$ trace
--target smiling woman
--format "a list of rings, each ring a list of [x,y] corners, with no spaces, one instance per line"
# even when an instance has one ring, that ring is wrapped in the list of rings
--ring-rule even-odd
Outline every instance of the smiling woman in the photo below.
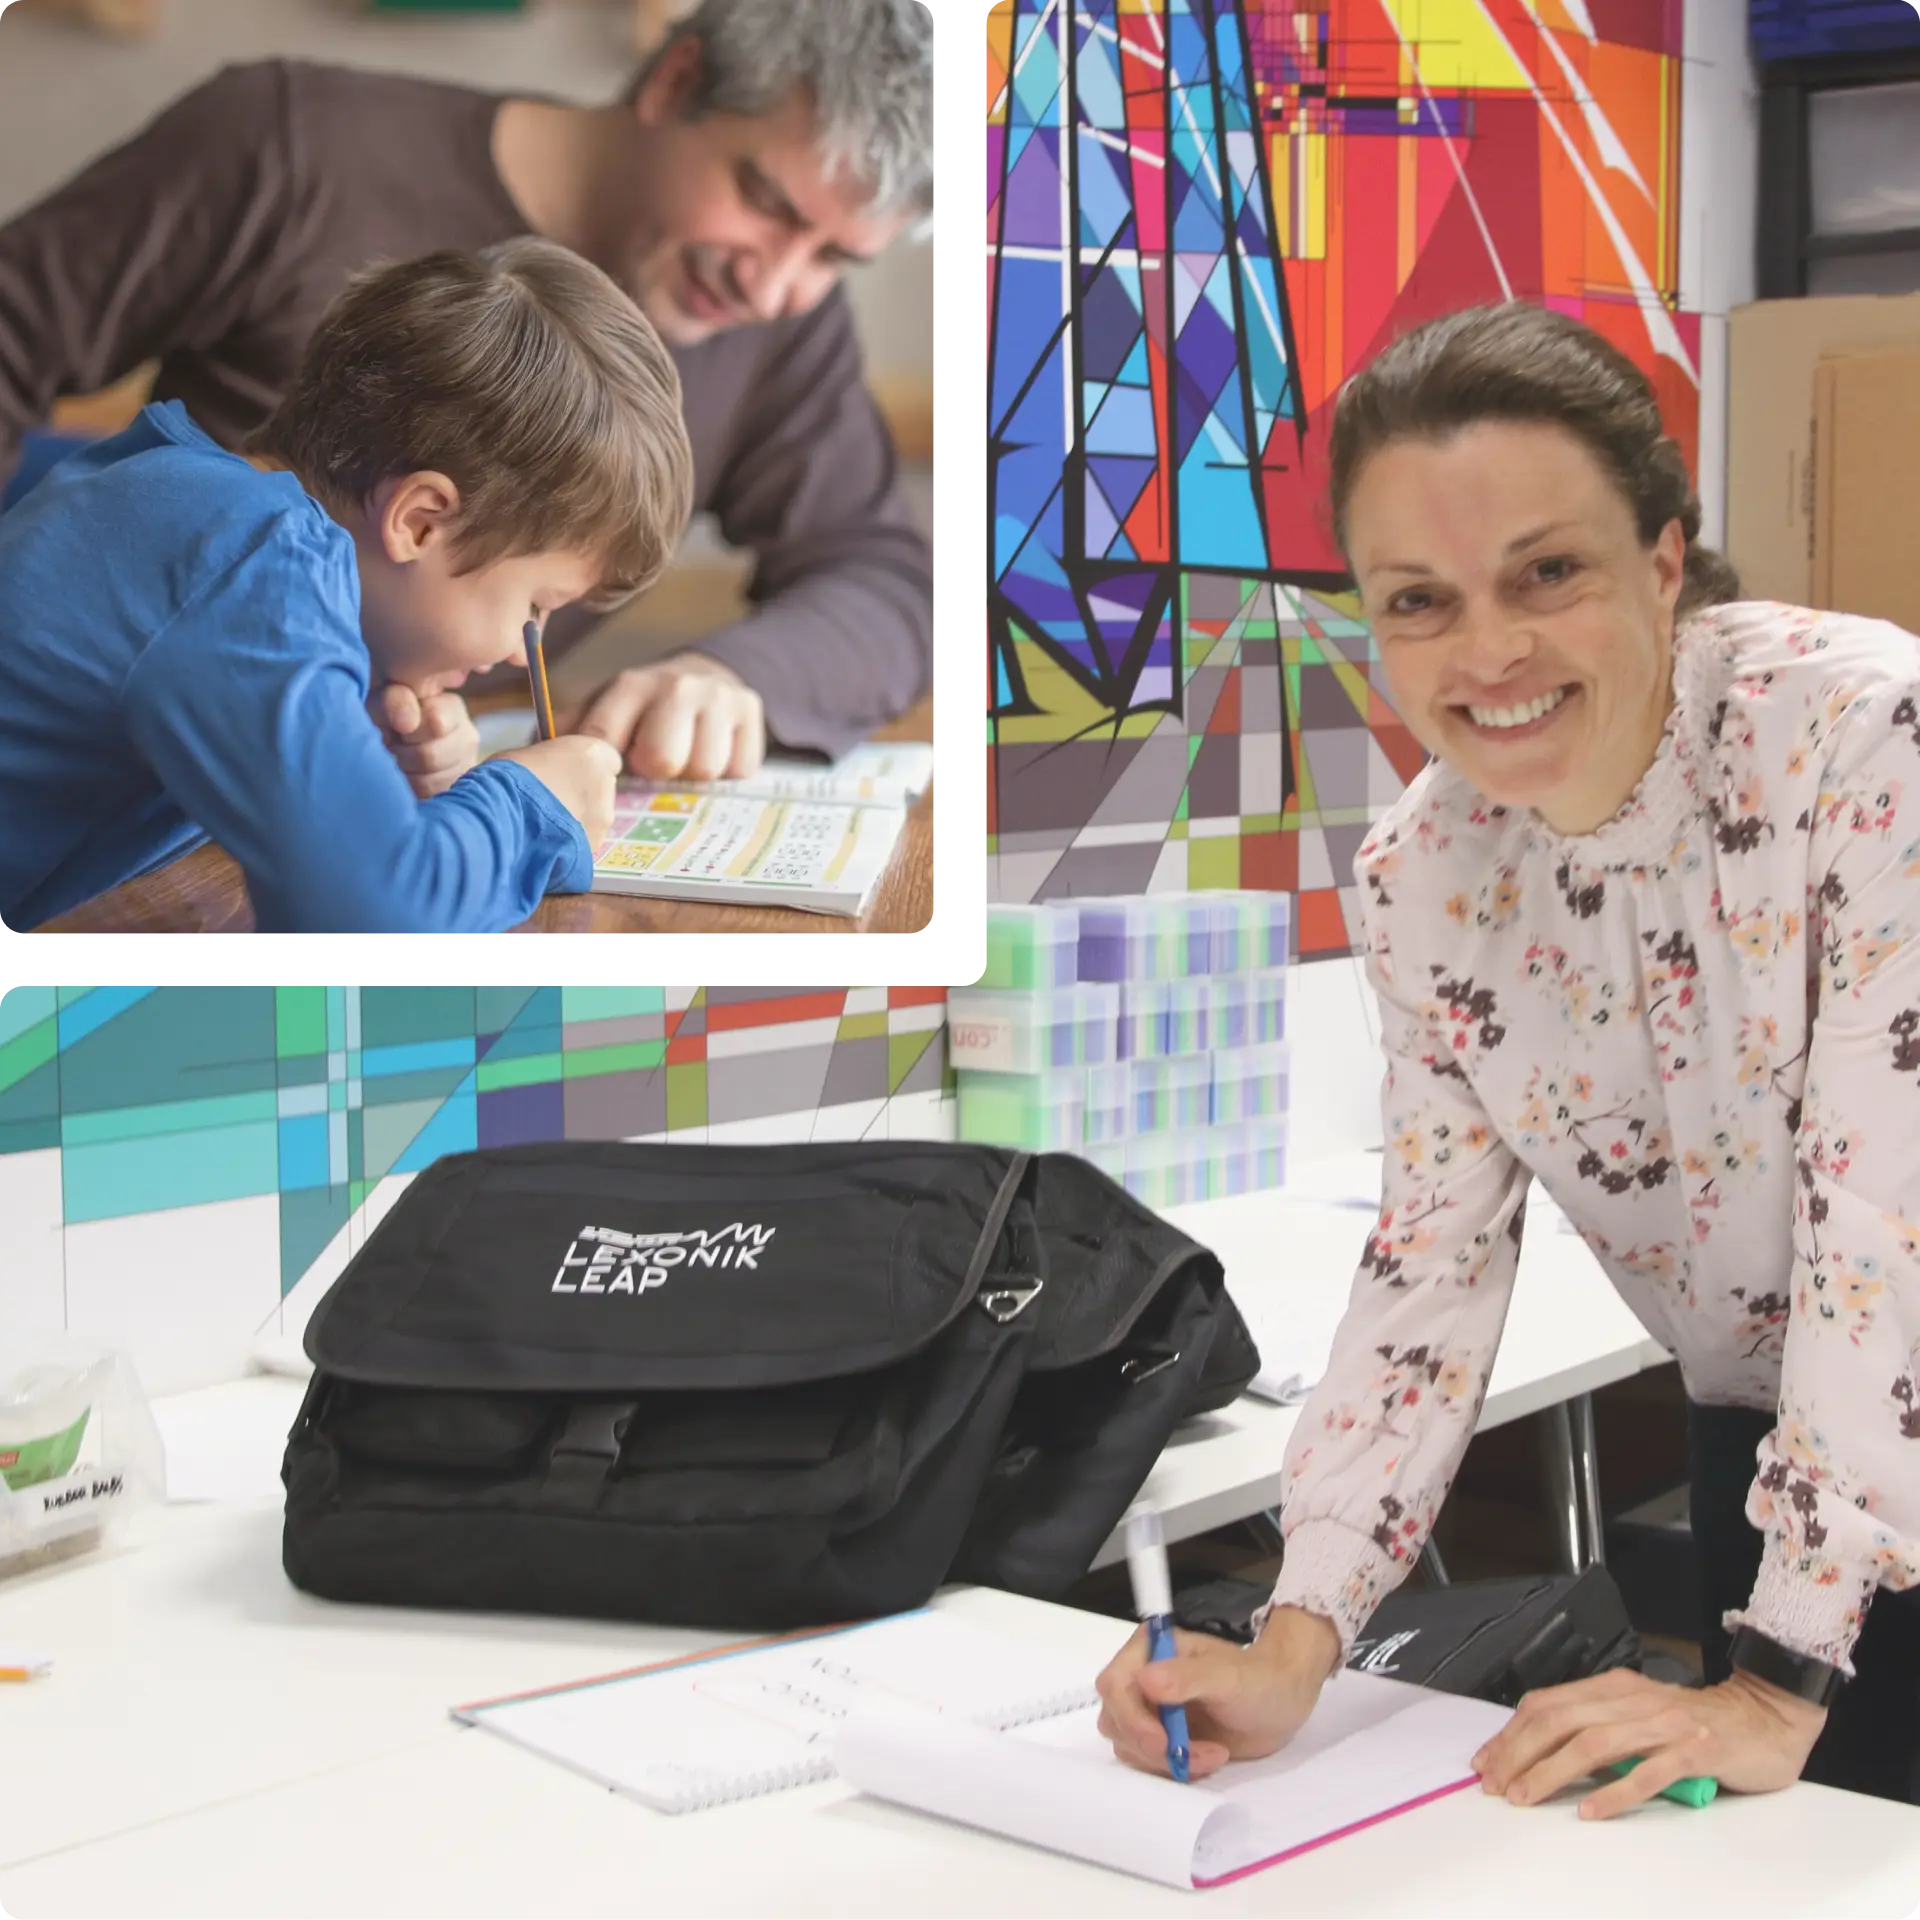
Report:
[[[1203,1638],[1154,1668],[1125,1653],[1102,1684],[1115,1747],[1140,1765],[1165,1766],[1152,1705],[1188,1701],[1196,1770],[1274,1750],[1296,1730],[1374,1608],[1414,1565],[1473,1430],[1505,1320],[1530,1180],[1542,1181],[1651,1333],[1678,1358],[1690,1400],[1691,1519],[1705,1574],[1702,1690],[1623,1672],[1536,1694],[1474,1761],[1486,1788],[1528,1805],[1628,1760],[1643,1764],[1590,1790],[1582,1812],[1604,1817],[1692,1775],[1759,1792],[1799,1778],[1920,1803],[1920,1281],[1920,1151],[1912,1127],[1883,1118],[1920,1068],[1920,644],[1884,622],[1739,600],[1730,569],[1698,542],[1700,508],[1644,376],[1604,341],[1568,318],[1521,303],[1455,314],[1406,336],[1351,381],[1338,401],[1330,459],[1335,527],[1359,585],[1394,707],[1434,758],[1360,849],[1365,955],[1386,1053],[1381,1211],[1327,1369],[1295,1428],[1286,1470],[1286,1558],[1251,1660]]]

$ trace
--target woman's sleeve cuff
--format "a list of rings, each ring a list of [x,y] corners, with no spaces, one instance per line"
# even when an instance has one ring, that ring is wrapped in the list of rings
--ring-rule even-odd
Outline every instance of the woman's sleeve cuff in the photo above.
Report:
[[[1791,1650],[1840,1668],[1849,1678],[1852,1674],[1851,1653],[1878,1581],[1873,1565],[1855,1565],[1798,1547],[1780,1533],[1769,1533],[1756,1585],[1746,1609],[1726,1612],[1722,1624],[1730,1631],[1747,1625]]]
[[[1393,1560],[1368,1536],[1333,1520],[1305,1520],[1288,1531],[1282,1567],[1271,1601],[1253,1616],[1256,1636],[1274,1607],[1289,1606],[1328,1619],[1340,1637],[1342,1666],[1350,1656],[1355,1640],[1378,1605],[1405,1577],[1410,1564]]]

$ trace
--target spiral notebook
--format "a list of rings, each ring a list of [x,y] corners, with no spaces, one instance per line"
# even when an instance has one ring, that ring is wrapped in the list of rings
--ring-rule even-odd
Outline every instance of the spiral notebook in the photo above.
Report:
[[[858,1708],[875,1707],[954,1719],[999,1731],[1073,1711],[1094,1701],[1093,1672],[944,1614],[921,1610],[854,1627],[745,1646],[452,1710],[456,1719],[491,1732],[663,1812],[677,1814],[831,1778],[834,1736]]]

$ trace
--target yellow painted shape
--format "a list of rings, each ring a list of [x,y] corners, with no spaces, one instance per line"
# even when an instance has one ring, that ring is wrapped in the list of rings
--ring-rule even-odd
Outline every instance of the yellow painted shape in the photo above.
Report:
[[[1295,761],[1295,791],[1286,810],[1307,814],[1318,813],[1317,793],[1303,739],[1297,735],[1293,745]]]
[[[1032,716],[999,716],[994,724],[997,744],[1051,744],[1088,735],[1098,738],[1114,737],[1114,711],[1086,692],[1082,685],[1030,642],[1016,641],[1016,652],[1029,694],[1042,711]],[[1148,737],[1163,717],[1158,711],[1129,715],[1118,726],[1118,737],[1128,739]]]
[[[1477,0],[1380,0],[1383,9],[1413,49],[1415,67],[1428,89],[1436,92],[1463,89],[1530,92],[1533,82],[1509,50],[1507,44]]]
[[[996,744],[1006,746],[1057,744],[1082,738],[1104,741],[1114,739],[1143,739],[1151,736],[1164,716],[1157,712],[1127,715],[1116,727],[1110,714],[1084,723],[1076,723],[1057,715],[1045,714],[1002,718]]]
[[[1369,685],[1365,677],[1352,665],[1336,657],[1329,648],[1327,652],[1328,661],[1341,685],[1355,705],[1356,715],[1363,719],[1369,711]]]
[[[1346,618],[1357,621],[1363,618],[1360,595],[1354,590],[1330,591],[1314,589],[1316,598]],[[1300,617],[1296,612],[1292,617]]]
[[[987,11],[987,125],[998,128],[1006,126],[1006,109],[1003,105],[997,116],[992,107],[1006,86],[1006,70],[1014,61],[1014,9],[1001,3]]]
[[[1306,243],[1302,259],[1325,259],[1327,222],[1326,216],[1327,170],[1326,135],[1308,132],[1300,137],[1304,186],[1304,222]]]
[[[1294,257],[1294,209],[1290,135],[1276,131],[1269,140],[1270,190],[1278,227],[1277,244],[1281,257]]]

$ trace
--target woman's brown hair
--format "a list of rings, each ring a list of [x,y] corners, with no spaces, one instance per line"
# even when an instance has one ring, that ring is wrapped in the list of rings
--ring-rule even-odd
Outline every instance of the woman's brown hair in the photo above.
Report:
[[[1738,577],[1722,555],[1700,544],[1701,507],[1678,444],[1665,432],[1653,387],[1633,361],[1596,332],[1570,317],[1520,300],[1459,311],[1419,327],[1394,343],[1345,384],[1336,403],[1330,446],[1330,490],[1335,537],[1346,551],[1347,513],[1360,471],[1374,454],[1402,439],[1441,440],[1468,426],[1488,421],[1554,424],[1575,435],[1602,464],[1633,514],[1641,541],[1650,546],[1670,522],[1678,520],[1686,539],[1684,576],[1676,616],[1740,597]]]
[[[420,471],[442,472],[458,487],[457,549],[463,571],[532,553],[575,552],[601,556],[602,577],[588,605],[612,606],[648,585],[670,561],[690,517],[694,478],[677,371],[659,335],[631,301],[600,269],[552,242],[521,237],[477,254],[442,252],[370,271],[354,279],[321,319],[283,404],[252,438],[248,449],[284,463],[329,508],[363,505],[383,479]]]

